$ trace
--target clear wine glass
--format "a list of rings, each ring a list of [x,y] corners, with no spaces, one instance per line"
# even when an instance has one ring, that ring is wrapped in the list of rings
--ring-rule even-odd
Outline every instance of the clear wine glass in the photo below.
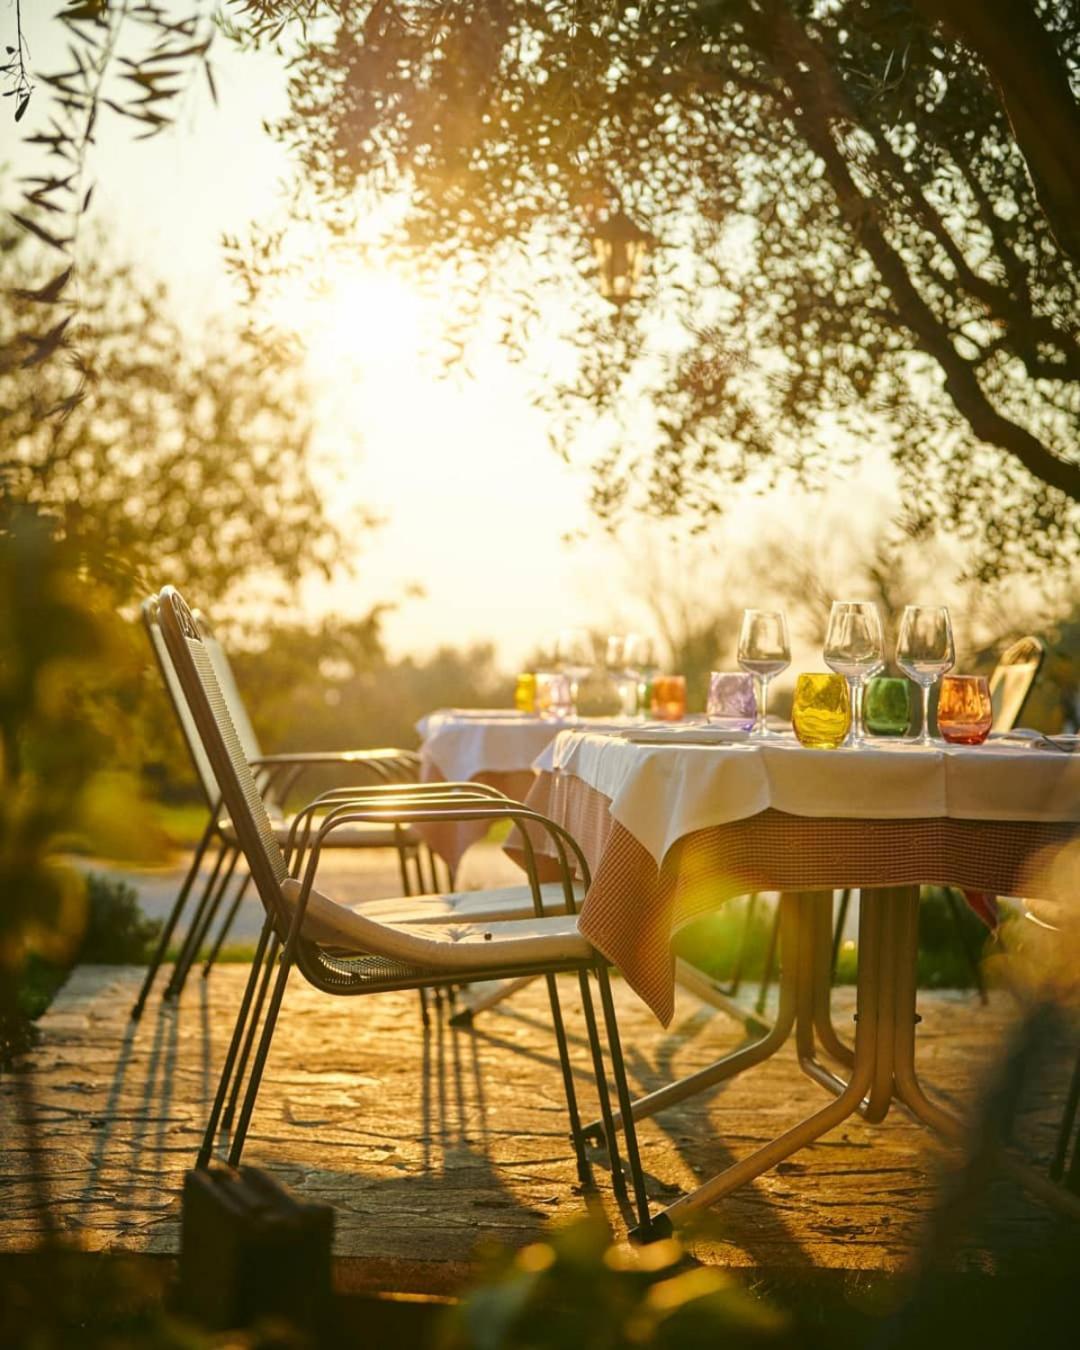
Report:
[[[632,713],[647,713],[648,703],[647,697],[648,686],[658,669],[653,641],[646,635],[635,633],[625,635],[623,646],[623,657],[624,667],[633,681],[633,706]],[[627,710],[630,711],[630,691],[627,690]]]
[[[790,649],[785,618],[783,612],[752,609],[746,609],[743,615],[737,652],[738,665],[755,676],[759,684],[758,715],[754,736],[767,737],[767,693],[769,681],[790,664]]]
[[[825,662],[833,672],[845,676],[849,685],[851,709],[851,727],[846,744],[856,746],[862,743],[865,737],[862,707],[864,681],[885,667],[884,638],[879,611],[873,602],[837,601],[832,605],[823,654]]]
[[[561,631],[557,637],[555,654],[558,667],[570,680],[571,703],[576,716],[580,682],[593,671],[595,660],[595,650],[592,634],[585,628],[569,628]]]
[[[897,665],[921,688],[923,721],[921,734],[917,739],[917,744],[930,745],[935,743],[929,732],[930,688],[954,665],[955,657],[952,629],[948,609],[943,606],[908,605],[903,611],[897,643]]]

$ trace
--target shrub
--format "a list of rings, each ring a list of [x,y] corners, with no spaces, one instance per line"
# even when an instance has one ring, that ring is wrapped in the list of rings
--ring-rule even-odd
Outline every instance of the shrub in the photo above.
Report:
[[[75,959],[76,963],[103,964],[139,964],[147,959],[152,945],[160,933],[161,921],[147,919],[140,909],[136,890],[124,881],[92,873],[86,876],[86,928]]]

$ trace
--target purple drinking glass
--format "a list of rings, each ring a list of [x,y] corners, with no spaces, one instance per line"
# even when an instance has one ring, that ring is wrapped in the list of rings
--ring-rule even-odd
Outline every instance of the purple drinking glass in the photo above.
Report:
[[[752,674],[742,672],[714,672],[710,673],[709,691],[706,710],[709,722],[724,729],[750,731],[756,722],[757,706]]]

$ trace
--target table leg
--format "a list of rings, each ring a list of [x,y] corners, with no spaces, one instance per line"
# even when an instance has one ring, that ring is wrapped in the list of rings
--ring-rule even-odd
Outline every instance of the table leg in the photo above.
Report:
[[[877,987],[881,957],[881,916],[878,905],[866,905],[860,912],[860,968],[857,989],[857,1017],[854,1052],[854,1064],[851,1080],[836,1099],[749,1156],[737,1162],[690,1194],[671,1205],[656,1218],[665,1226],[683,1221],[695,1212],[757,1177],[837,1125],[856,1111],[873,1082],[877,1039]],[[812,1048],[812,1030],[809,1026],[802,1033],[803,1049]],[[812,991],[803,991],[804,1011],[812,1012]]]
[[[897,1015],[895,1028],[894,1071],[896,1092],[899,1099],[915,1117],[959,1145],[967,1143],[970,1131],[961,1119],[930,1100],[919,1082],[915,1065],[916,987],[916,967],[918,936],[918,891],[904,909],[897,926],[898,943],[905,956],[897,961]],[[1047,1206],[1075,1221],[1080,1219],[1080,1198],[1056,1185],[1040,1171],[1010,1156],[1003,1150],[998,1160],[1001,1169]]]
[[[799,951],[799,980],[797,1004],[796,1050],[799,1067],[807,1076],[839,1097],[847,1090],[848,1083],[819,1062],[816,1057],[815,1029],[820,1021],[823,1004],[827,1004],[828,990],[823,991],[818,987],[823,968],[821,953],[821,927],[819,920],[822,899],[832,899],[823,892],[806,892],[801,897],[801,943]],[[831,1032],[831,1024],[826,1013],[825,1020]]]
[[[833,969],[832,952],[833,894],[832,890],[813,893],[814,919],[814,1024],[818,1039],[824,1051],[836,1061],[849,1067],[854,1063],[853,1050],[840,1039],[832,1022],[830,997]]]
[[[795,1015],[801,923],[800,897],[793,895],[781,897],[781,946],[782,952],[779,1003],[776,1021],[765,1036],[724,1056],[713,1064],[632,1102],[632,1115],[635,1120],[645,1118],[753,1067],[776,1052],[788,1038],[795,1022]],[[603,1144],[604,1136],[602,1122],[594,1121],[585,1127],[585,1136]],[[615,1126],[621,1125],[621,1115],[617,1112],[614,1117]]]

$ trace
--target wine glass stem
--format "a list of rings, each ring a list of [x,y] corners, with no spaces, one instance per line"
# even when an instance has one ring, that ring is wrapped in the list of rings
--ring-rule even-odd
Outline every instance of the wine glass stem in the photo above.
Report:
[[[929,745],[933,743],[929,728],[931,683],[925,683],[921,685],[922,703],[922,733],[919,742],[924,745]]]
[[[860,676],[848,676],[851,716],[850,733],[848,739],[848,745],[858,745],[863,738],[861,717],[862,709],[862,681]]]
[[[767,736],[767,708],[769,676],[761,674],[758,678],[759,688],[759,695],[758,718],[756,732],[758,736],[763,737]]]

